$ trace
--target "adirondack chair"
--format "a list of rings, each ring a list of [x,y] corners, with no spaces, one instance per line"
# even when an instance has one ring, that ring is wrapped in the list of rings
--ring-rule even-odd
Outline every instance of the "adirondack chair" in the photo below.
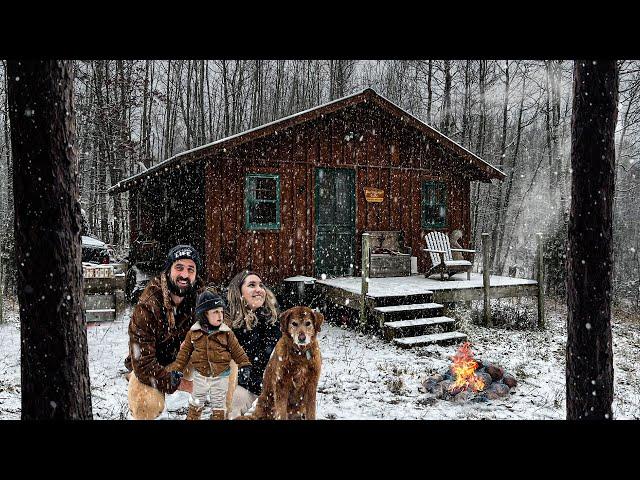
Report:
[[[444,273],[448,273],[448,280],[454,273],[467,271],[467,280],[470,280],[470,275],[473,265],[473,257],[475,254],[475,250],[451,248],[449,239],[445,233],[434,231],[426,234],[425,237],[427,248],[422,250],[428,253],[431,261],[431,267],[425,275],[426,278],[435,273],[439,272],[442,280],[444,280]],[[471,261],[465,260],[454,260],[452,256],[452,252],[471,253]]]

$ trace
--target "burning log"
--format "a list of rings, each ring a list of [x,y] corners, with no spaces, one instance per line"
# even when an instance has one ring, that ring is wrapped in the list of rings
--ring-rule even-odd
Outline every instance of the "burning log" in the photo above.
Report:
[[[465,387],[462,385],[457,385],[454,381],[448,389],[448,392],[453,396],[457,395],[461,392],[466,391]]]
[[[455,379],[453,389],[459,388],[461,390],[471,389],[474,392],[484,389],[484,382],[475,374],[478,364],[473,357],[470,347],[472,346],[469,342],[465,342],[459,349],[452,359],[453,363],[451,367],[451,372],[455,375]]]
[[[483,371],[481,372],[477,372],[476,375],[483,383],[484,385],[484,389],[486,389],[492,382],[492,376],[485,372],[487,371]]]

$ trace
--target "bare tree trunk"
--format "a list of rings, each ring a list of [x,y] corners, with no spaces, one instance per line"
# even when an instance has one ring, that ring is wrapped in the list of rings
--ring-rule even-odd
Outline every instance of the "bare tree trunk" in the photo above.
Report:
[[[109,61],[105,60],[102,64],[104,69],[104,79],[105,93],[103,109],[104,128],[102,134],[102,161],[100,166],[99,187],[99,192],[98,196],[100,204],[100,237],[107,242],[110,237],[108,215],[108,196],[106,192],[107,188],[107,175],[109,167],[113,161],[113,155],[112,148],[114,135],[113,134],[112,122],[110,114],[111,106],[109,86],[111,82],[109,75]]]
[[[471,132],[470,109],[471,100],[470,97],[470,87],[471,83],[470,72],[470,67],[471,61],[466,59],[465,65],[464,86],[464,98],[462,122],[462,133],[461,137],[463,146],[470,146],[471,140]]]
[[[503,220],[504,214],[502,206],[503,204],[503,183],[499,182],[494,211],[494,215],[492,235],[491,259],[490,263],[493,267],[494,272],[499,275],[502,272],[497,270],[498,265],[496,261],[497,241],[500,235],[501,224],[504,229]],[[500,150],[500,168],[504,170],[504,164],[506,160],[507,141],[508,111],[510,88],[510,81],[509,62],[507,59],[505,67],[505,91],[502,112],[502,128]]]
[[[212,140],[216,137],[216,133],[214,129],[213,114],[214,107],[216,103],[216,97],[215,99],[216,91],[214,88],[213,92],[213,99],[211,92],[209,74],[209,66],[207,61],[206,70],[207,99],[208,103],[208,114],[209,130],[208,128],[209,135],[209,139]]]
[[[254,70],[252,90],[251,115],[251,127],[255,127],[259,125],[263,122],[262,118],[263,104],[263,64],[264,60],[254,60]]]
[[[149,94],[149,103],[146,120],[147,124],[146,131],[147,133],[145,150],[148,156],[143,160],[145,167],[149,167],[154,163],[153,159],[154,153],[151,142],[151,120],[153,115],[154,97],[154,86],[155,62],[151,62],[151,67],[148,96]]]
[[[480,112],[476,146],[476,151],[481,158],[484,154],[485,136],[486,112],[486,104],[485,93],[487,70],[487,60],[480,60],[479,65],[479,87],[480,103],[479,108]],[[472,240],[472,244],[476,245],[478,235],[480,194],[481,187],[480,182],[475,182],[474,189],[474,195],[472,217],[473,215]]]
[[[552,203],[554,214],[559,210],[564,212],[564,203],[565,201],[562,187],[563,181],[563,171],[562,160],[560,155],[559,144],[560,102],[560,90],[561,62],[556,60],[545,61],[547,76],[547,110],[546,114],[547,124],[547,141],[549,160],[551,193]]]
[[[615,61],[589,61],[581,60],[574,63],[574,86],[571,159],[572,173],[572,187],[567,264],[567,293],[568,299],[566,385],[567,419],[612,419],[613,383],[613,362],[611,320],[613,244],[612,217],[612,205],[615,192],[615,152],[614,139],[618,99],[618,69]]]
[[[73,76],[71,62],[48,60],[44,61],[9,61],[9,98],[11,121],[11,136],[14,162],[15,224],[17,243],[18,277],[21,326],[21,355],[22,419],[92,419],[87,340],[83,310],[80,234],[81,217],[77,191],[74,116],[72,100]]]
[[[272,115],[269,120],[277,119],[280,115],[281,109],[281,105],[283,94],[284,74],[284,70],[285,60],[277,60],[276,62],[275,85],[273,103]]]
[[[433,60],[428,60],[428,66],[427,89],[428,93],[427,100],[427,123],[430,124],[432,123],[432,119],[431,115],[432,109],[432,103],[433,91],[432,86],[433,64]]]
[[[443,103],[444,117],[441,123],[441,131],[446,135],[450,135],[452,129],[451,106],[451,86],[452,80],[450,60],[444,60],[444,70],[445,80],[443,96]]]
[[[508,247],[503,250],[503,244],[506,233],[506,218],[509,206],[511,202],[511,194],[514,182],[515,174],[523,127],[522,122],[522,118],[523,114],[526,82],[526,69],[523,78],[521,97],[519,108],[514,149],[511,164],[509,170],[509,175],[504,200],[502,207],[503,213],[500,227],[498,231],[499,237],[497,242],[498,272],[503,272],[509,253]],[[509,237],[514,233],[511,231]]]
[[[148,108],[150,110],[149,102],[150,92],[152,88],[149,83],[150,65],[151,61],[145,59],[145,76],[143,84],[143,100],[142,98],[143,108],[141,118],[141,133],[140,138],[141,144],[140,146],[138,160],[142,162],[146,165],[147,160],[149,156],[149,141],[150,133],[147,127]]]
[[[191,110],[192,88],[192,64],[190,60],[187,60],[187,70],[186,93],[186,105],[183,98],[182,91],[182,81],[179,76],[178,79],[179,90],[177,96],[179,100],[186,132],[186,137],[185,141],[186,145],[186,149],[191,149],[192,146],[193,130],[191,122]],[[180,61],[180,65],[182,65],[182,61]]]
[[[171,140],[171,117],[172,113],[171,94],[171,61],[169,59],[167,69],[167,80],[165,100],[165,127],[163,137],[164,142],[163,159],[166,159],[170,157],[173,148]]]
[[[227,75],[227,64],[226,60],[222,60],[222,80],[223,90],[224,112],[224,129],[223,136],[227,138],[230,134],[231,125],[230,122],[229,94],[228,80]]]
[[[199,63],[199,86],[198,109],[198,131],[197,144],[200,145],[207,143],[206,128],[206,118],[204,104],[204,98],[205,94],[204,92],[205,70],[205,60],[201,60]]]

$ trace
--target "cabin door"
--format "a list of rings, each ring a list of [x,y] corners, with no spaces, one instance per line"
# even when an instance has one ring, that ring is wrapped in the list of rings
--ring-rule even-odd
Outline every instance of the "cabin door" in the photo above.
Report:
[[[355,263],[355,171],[347,169],[320,168],[316,170],[315,187],[315,220],[317,231],[315,246],[315,273],[318,278],[323,274],[330,276],[338,276],[353,275]]]

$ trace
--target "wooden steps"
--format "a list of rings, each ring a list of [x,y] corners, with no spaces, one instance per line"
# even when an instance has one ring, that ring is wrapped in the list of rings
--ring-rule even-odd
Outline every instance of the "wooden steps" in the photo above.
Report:
[[[386,322],[383,324],[384,334],[385,338],[389,340],[399,337],[406,337],[422,335],[437,327],[449,332],[454,325],[454,319],[443,316],[423,318]]]
[[[85,317],[87,323],[93,322],[114,321],[116,317],[116,300],[114,294],[85,294]]]
[[[375,307],[380,307],[396,305],[411,304],[428,303],[432,301],[433,293],[432,291],[426,291],[423,293],[415,293],[407,295],[394,295],[396,294],[375,297],[374,303]]]
[[[467,336],[461,332],[452,331],[455,325],[455,319],[441,315],[445,306],[432,302],[432,293],[426,293],[420,296],[420,301],[416,302],[416,296],[414,295],[404,297],[393,295],[393,301],[381,306],[379,304],[370,310],[383,332],[383,337],[387,340],[402,348],[435,344],[445,345],[465,341]]]
[[[419,346],[434,344],[445,345],[463,342],[467,340],[467,335],[459,332],[453,331],[455,332],[448,332],[409,337],[395,338],[392,342],[396,345],[403,348],[409,348]]]
[[[372,309],[373,316],[377,319],[378,325],[381,327],[388,322],[411,319],[426,318],[441,315],[444,305],[432,302],[427,303],[409,304],[378,307]]]

